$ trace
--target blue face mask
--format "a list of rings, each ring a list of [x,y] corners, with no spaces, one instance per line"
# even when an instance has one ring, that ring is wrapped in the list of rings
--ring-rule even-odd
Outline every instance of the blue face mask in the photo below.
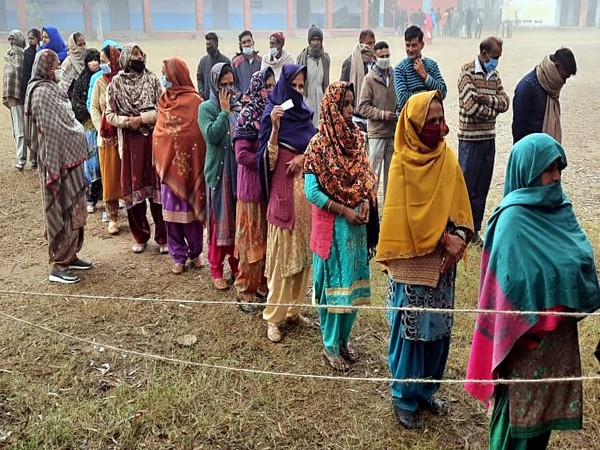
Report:
[[[100,69],[103,74],[110,74],[111,70],[110,68],[110,64],[108,63],[104,63],[106,64],[100,64]]]
[[[486,72],[490,72],[496,69],[498,65],[499,61],[499,59],[490,58],[490,60],[484,63],[484,65]]]
[[[162,75],[161,78],[161,82],[162,86],[166,89],[172,88],[173,84],[169,81],[167,80],[166,75]]]

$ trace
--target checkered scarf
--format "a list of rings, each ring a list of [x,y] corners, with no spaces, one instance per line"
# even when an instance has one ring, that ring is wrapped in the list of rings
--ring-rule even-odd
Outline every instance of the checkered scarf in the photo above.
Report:
[[[25,35],[19,30],[14,30],[9,33],[9,38],[13,37],[14,41],[5,55],[4,60],[3,83],[3,104],[9,108],[8,98],[13,98],[22,101],[25,93],[22,92],[21,85],[22,72],[24,57]]]

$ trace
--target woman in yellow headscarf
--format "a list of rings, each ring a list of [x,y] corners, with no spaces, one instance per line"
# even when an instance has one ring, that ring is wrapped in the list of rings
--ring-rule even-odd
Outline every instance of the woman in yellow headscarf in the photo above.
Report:
[[[391,164],[376,260],[386,266],[388,274],[388,305],[392,307],[406,307],[451,309],[454,303],[455,268],[473,234],[473,223],[467,189],[457,158],[444,139],[449,131],[445,121],[441,94],[437,90],[412,95],[401,112],[395,135],[395,149]],[[453,314],[388,311],[390,338],[388,361],[391,374],[394,379],[417,378],[440,379],[443,375],[448,355]],[[445,402],[433,396],[440,384],[391,383],[395,413],[401,426],[411,429],[420,428],[418,409],[426,409],[440,414],[445,412]]]

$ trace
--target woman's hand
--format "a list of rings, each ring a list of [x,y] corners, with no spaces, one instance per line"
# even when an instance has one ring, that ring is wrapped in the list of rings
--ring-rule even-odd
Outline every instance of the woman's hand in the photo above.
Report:
[[[360,212],[348,207],[342,206],[342,214],[345,219],[351,224],[356,226],[364,224],[368,221],[363,218]]]
[[[279,106],[274,106],[272,110],[270,115],[272,123],[272,126],[273,130],[277,130],[278,131],[280,127],[280,120],[284,113],[283,107]]]
[[[360,203],[359,208],[359,213],[363,219],[365,224],[366,223],[367,223],[369,219],[370,205],[368,201],[364,200]]]
[[[458,263],[463,257],[466,246],[465,241],[459,236],[446,232],[441,242],[444,250],[442,264],[440,269],[442,273],[449,269],[452,266]]]
[[[219,101],[221,110],[230,113],[230,96],[229,92],[225,89],[220,89],[219,92]]]
[[[134,130],[136,130],[140,128],[143,124],[143,122],[141,116],[137,116],[133,117],[128,118],[128,127]]]
[[[303,170],[304,162],[304,156],[305,155],[301,154],[294,157],[294,158],[287,162],[287,164],[286,175],[293,175],[297,173],[299,173]]]

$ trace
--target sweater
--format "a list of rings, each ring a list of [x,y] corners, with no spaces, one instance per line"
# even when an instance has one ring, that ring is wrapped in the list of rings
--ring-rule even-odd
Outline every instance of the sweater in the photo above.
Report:
[[[253,74],[261,69],[262,57],[255,53],[252,62],[244,55],[238,55],[233,58],[232,65],[236,87],[238,88],[241,94],[245,94],[250,86],[250,79]]]
[[[393,138],[397,120],[386,121],[382,118],[385,111],[396,112],[396,99],[393,73],[391,69],[388,69],[388,82],[387,86],[379,68],[375,67],[367,74],[364,80],[360,99],[358,109],[359,114],[368,119],[368,137],[378,139]]]
[[[542,130],[548,97],[546,92],[538,81],[535,69],[523,78],[516,86],[513,101],[513,120],[512,124],[513,144],[529,134],[542,132]]]
[[[222,62],[231,64],[230,58],[222,54],[217,50],[214,57],[208,54],[201,58],[197,68],[197,87],[198,91],[204,100],[209,99],[210,93],[210,89],[211,71],[214,65]]]
[[[498,114],[508,111],[510,100],[504,89],[500,78],[496,70],[486,73],[482,67],[479,59],[476,58],[462,66],[458,81],[459,101],[459,127],[458,136],[459,140],[476,141],[495,139],[495,125]],[[478,96],[483,96],[483,100],[477,101]]]
[[[235,140],[234,147],[238,166],[237,173],[237,198],[242,201],[247,202],[262,202],[263,198],[257,160],[258,147],[259,143],[258,139],[251,140],[239,138]]]
[[[229,113],[220,109],[212,100],[206,100],[199,105],[199,126],[206,143],[206,152],[204,168],[205,179],[208,187],[216,188],[219,184],[223,174],[223,168],[225,152],[232,151],[231,144]]]
[[[398,63],[394,69],[394,81],[396,93],[398,111],[400,112],[410,97],[414,94],[425,91],[436,90],[440,91],[442,98],[445,98],[447,91],[447,87],[436,62],[429,58],[422,58],[423,63],[428,76],[424,81],[413,67],[414,61],[409,58],[405,58]]]

